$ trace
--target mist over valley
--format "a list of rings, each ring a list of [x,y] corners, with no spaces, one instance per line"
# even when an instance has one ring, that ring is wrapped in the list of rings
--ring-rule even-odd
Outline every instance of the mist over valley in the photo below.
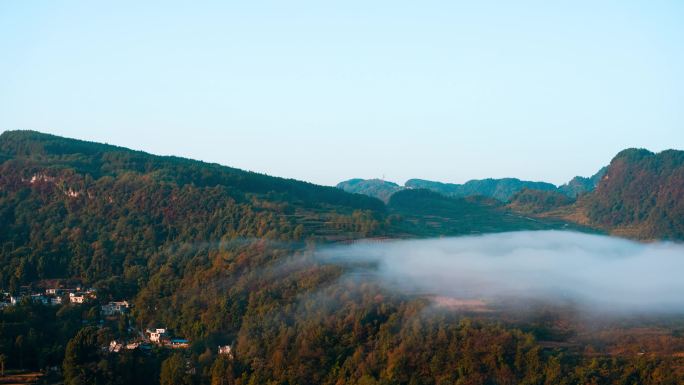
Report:
[[[363,264],[365,271],[388,287],[407,293],[448,297],[502,304],[508,301],[546,301],[552,303],[570,303],[582,310],[605,313],[661,313],[684,314],[684,280],[680,279],[684,267],[684,245],[670,242],[638,242],[615,237],[567,231],[520,231],[484,235],[416,240],[401,240],[382,242],[359,242],[353,245],[326,248],[318,253],[320,260],[341,263]]]

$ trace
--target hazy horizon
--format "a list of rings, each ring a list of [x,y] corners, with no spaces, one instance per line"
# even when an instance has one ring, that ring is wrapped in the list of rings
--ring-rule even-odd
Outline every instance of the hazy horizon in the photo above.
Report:
[[[86,140],[109,143],[162,155],[176,155],[329,186],[351,178],[381,178],[399,183],[414,177],[460,184],[471,179],[510,177],[561,184],[578,175],[591,176],[623,148],[638,147],[657,152],[670,148],[684,149],[684,116],[680,103],[684,98],[684,4],[673,0],[643,5],[639,2],[599,3],[585,1],[566,4],[487,2],[364,3],[270,2],[232,4],[210,1],[201,4],[120,2],[104,5],[84,1],[0,2],[0,48],[7,54],[0,62],[0,130],[28,129]]]
[[[335,186],[340,182],[343,182],[352,179],[377,179],[403,186],[410,179],[428,179],[420,176],[411,177],[404,180],[391,180],[382,177],[374,177],[364,178],[354,177],[337,181],[330,184],[326,184],[318,183],[322,185]],[[490,176],[483,176],[461,181],[457,181],[434,179],[429,179],[429,180],[437,182],[453,184],[462,184],[474,180],[480,180],[492,178],[495,178]],[[176,154],[160,154],[154,153],[138,148],[126,146],[114,143],[92,141],[91,142],[101,143],[126,148],[137,151],[142,151],[159,156],[180,156]],[[570,181],[572,178],[560,183],[556,183],[545,180],[530,180],[518,177],[514,175],[508,175],[506,176],[496,177],[496,179],[501,178],[515,178],[526,181],[551,183],[557,186],[560,186]],[[236,167],[232,165],[220,163],[197,158],[186,157],[184,158],[210,163],[214,163],[229,167]],[[248,171],[257,172],[276,177],[291,178],[287,176],[270,174],[269,173],[257,170],[243,169]],[[574,176],[590,177],[600,170],[601,166],[591,173],[586,175],[576,175]],[[299,180],[312,183],[316,183],[318,182],[302,179],[297,179]],[[67,138],[73,139],[90,141],[83,138]],[[0,134],[1,134],[7,131],[15,131],[13,130],[0,130]],[[57,135],[49,132],[41,132],[46,134]],[[660,152],[647,149],[645,149],[656,153]],[[605,166],[609,165],[609,161],[604,165]]]

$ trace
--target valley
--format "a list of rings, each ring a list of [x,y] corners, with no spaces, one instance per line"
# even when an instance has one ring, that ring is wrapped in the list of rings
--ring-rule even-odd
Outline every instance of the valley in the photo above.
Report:
[[[8,296],[38,292],[49,281],[68,289],[77,282],[97,293],[90,301],[52,305],[26,299],[0,309],[0,352],[8,369],[45,373],[37,382],[120,384],[352,384],[523,383],[546,384],[611,383],[677,384],[683,380],[684,319],[680,302],[662,304],[678,311],[660,313],[650,308],[592,317],[572,298],[527,298],[517,292],[519,283],[549,282],[564,288],[590,288],[591,281],[612,305],[622,300],[607,295],[621,287],[641,302],[657,302],[658,292],[647,291],[675,281],[664,279],[659,285],[640,286],[640,278],[624,274],[634,285],[614,280],[581,281],[573,285],[560,270],[524,272],[521,264],[492,264],[504,272],[496,280],[467,283],[485,257],[472,259],[467,266],[450,266],[455,251],[501,246],[494,256],[518,249],[525,256],[549,235],[564,234],[580,237],[565,249],[583,250],[597,234],[621,235],[640,240],[670,240],[678,248],[683,232],[682,200],[684,163],[680,152],[652,153],[630,149],[617,155],[593,190],[570,195],[553,189],[535,190],[508,182],[493,191],[505,191],[507,199],[488,193],[461,196],[444,194],[429,186],[399,188],[378,198],[373,196],[176,157],[157,156],[124,148],[28,131],[9,131],[0,135],[0,286]],[[604,235],[595,255],[616,253],[623,248],[642,250],[642,244]],[[148,343],[154,333],[167,335],[169,344],[149,344],[123,349],[148,328]],[[655,270],[636,269],[651,276],[679,270],[668,253]],[[564,243],[562,238],[550,241],[533,266],[546,266],[543,258]],[[104,315],[124,300],[131,304],[129,312]],[[669,246],[655,242],[642,253],[656,255]],[[451,256],[432,266],[428,274],[421,270],[440,253]],[[399,258],[401,270],[387,270],[383,259]],[[617,265],[605,267],[605,276],[621,271]],[[341,258],[350,253],[383,258]],[[574,251],[558,261],[578,261]],[[336,250],[333,260],[320,257],[328,250]],[[183,348],[173,348],[174,340],[185,340]],[[494,283],[508,284],[493,294]],[[468,270],[468,276],[449,275]],[[443,246],[426,247],[433,240]]]

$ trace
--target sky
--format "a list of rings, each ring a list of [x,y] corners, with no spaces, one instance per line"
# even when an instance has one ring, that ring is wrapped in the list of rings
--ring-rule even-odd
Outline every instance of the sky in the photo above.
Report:
[[[375,1],[118,1],[0,1],[0,130],[30,129],[70,137],[114,144],[164,155],[177,155],[330,186],[349,178],[382,178],[401,183],[412,177],[459,183],[475,178],[512,177],[563,184],[575,175],[592,175],[623,148],[640,147],[656,151],[684,146],[684,2],[678,1]]]

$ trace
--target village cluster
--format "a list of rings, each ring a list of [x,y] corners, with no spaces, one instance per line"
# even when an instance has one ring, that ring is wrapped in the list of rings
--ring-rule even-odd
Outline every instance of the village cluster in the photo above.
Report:
[[[139,349],[150,349],[153,345],[170,348],[185,348],[189,347],[189,342],[187,339],[179,338],[172,338],[172,337],[165,328],[148,328],[141,336],[130,341],[112,340],[109,345],[108,350],[112,353],[118,353],[123,349],[128,350]],[[130,329],[131,332],[135,333],[135,329]]]
[[[112,353],[117,353],[122,350],[145,349],[150,349],[152,345],[174,348],[187,348],[189,345],[189,341],[185,339],[171,338],[168,334],[166,329],[162,328],[157,328],[153,329],[146,329],[144,334],[141,338],[136,338],[130,341],[112,340],[109,345],[108,351]]]
[[[72,288],[48,288],[44,290],[37,291],[27,287],[22,287],[17,295],[13,295],[7,292],[2,293],[2,297],[0,300],[0,308],[17,305],[23,301],[30,301],[36,303],[41,303],[45,305],[60,305],[67,303],[82,304],[97,298],[96,290],[91,288],[83,288],[79,286]]]
[[[27,287],[20,288],[19,293],[14,295],[5,291],[0,297],[0,309],[26,302],[39,303],[45,305],[57,306],[67,304],[79,305],[89,303],[97,299],[97,289],[76,286],[72,288],[50,288],[38,290]],[[187,339],[174,337],[166,328],[148,328],[143,332],[131,325],[128,330],[131,335],[138,336],[127,341],[123,340],[113,340],[104,349],[112,353],[118,353],[124,350],[142,349],[147,350],[155,346],[176,349],[188,348],[190,343]],[[127,314],[131,308],[131,304],[127,300],[121,301],[110,301],[100,306],[101,324],[105,323],[103,318],[111,318]],[[226,355],[232,357],[231,345],[218,346],[218,354]]]
[[[126,341],[112,340],[107,348],[110,353],[118,353],[122,350],[144,349],[143,350],[151,349],[152,345],[169,348],[178,349],[189,348],[189,340],[181,338],[173,338],[165,328],[147,328],[142,337],[131,341]],[[217,350],[219,355],[225,355],[232,359],[233,356],[231,345],[219,345]]]

